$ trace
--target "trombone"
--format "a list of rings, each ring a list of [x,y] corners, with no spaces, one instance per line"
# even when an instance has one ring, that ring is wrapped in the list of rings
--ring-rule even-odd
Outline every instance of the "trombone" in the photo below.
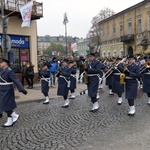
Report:
[[[113,70],[113,69],[117,68],[118,65],[126,61],[127,57],[123,58],[118,64],[114,64],[107,72],[110,72],[108,74],[106,73],[107,74],[104,79],[106,79],[112,74]]]
[[[140,72],[140,74],[148,68],[150,68],[150,62],[148,62],[143,66],[142,67],[142,68]]]

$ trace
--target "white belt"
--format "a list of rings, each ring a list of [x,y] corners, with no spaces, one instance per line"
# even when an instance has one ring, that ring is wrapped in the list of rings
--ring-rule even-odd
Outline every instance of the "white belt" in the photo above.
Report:
[[[51,78],[41,78],[41,80],[49,80]]]
[[[10,85],[14,83],[12,82],[8,82],[4,83],[0,83],[0,85]]]
[[[121,73],[115,73],[112,75],[121,75]]]
[[[125,77],[125,79],[133,79],[135,78],[129,77]]]
[[[71,74],[72,77],[76,78],[76,75]]]
[[[99,76],[99,74],[90,74],[86,75],[90,77],[91,76]]]
[[[144,73],[146,74],[150,74],[150,72],[146,72],[148,73]]]

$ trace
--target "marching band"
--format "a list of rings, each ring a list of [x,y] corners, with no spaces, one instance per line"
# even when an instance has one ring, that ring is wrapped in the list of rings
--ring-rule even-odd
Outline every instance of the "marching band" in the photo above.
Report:
[[[105,82],[106,86],[108,86],[110,96],[117,94],[118,97],[117,104],[120,105],[123,103],[123,98],[122,96],[125,92],[125,97],[128,101],[129,106],[129,110],[128,115],[133,117],[135,113],[135,100],[137,96],[139,85],[142,89],[143,93],[146,93],[148,97],[147,103],[150,107],[150,56],[144,56],[136,57],[133,55],[129,55],[124,58],[117,57],[115,60],[111,59],[102,60],[96,58],[95,53],[92,52],[84,62],[83,65],[84,70],[78,78],[83,78],[83,82],[87,85],[88,96],[90,97],[92,104],[92,108],[90,112],[94,113],[98,111],[99,107],[99,103],[98,101],[100,97],[99,90],[102,89],[102,83]],[[64,99],[64,103],[61,108],[65,108],[69,107],[70,101],[69,99],[75,99],[76,95],[75,91],[77,84],[77,79],[76,75],[77,71],[77,63],[72,55],[69,59],[62,59],[61,66],[58,71],[56,75],[58,79],[58,84],[57,95],[61,95]],[[42,69],[39,73],[41,80],[41,90],[45,97],[43,104],[49,104],[49,98],[48,94],[49,90],[49,71],[46,63],[43,63]],[[8,121],[3,125],[6,127],[12,126],[14,121],[13,120],[16,116],[17,120],[19,115],[12,111],[17,106],[13,99],[9,97],[8,101],[12,99],[13,104],[10,107],[8,103],[6,107],[2,100],[4,99],[6,100],[4,93],[3,92],[3,97],[0,97],[0,101],[3,105],[3,109],[1,106],[0,112],[1,118],[4,110],[8,116]],[[18,84],[18,88],[23,94],[27,94],[23,87],[20,84],[17,79],[15,80],[11,80],[7,82],[14,82],[17,86]],[[1,85],[0,87],[6,87],[3,79],[8,80],[3,76],[3,72],[2,70],[0,83]],[[6,62],[6,67],[8,62],[8,61],[3,58],[3,62]],[[70,89],[71,97],[67,97]],[[12,72],[11,71],[8,67],[8,72]],[[12,87],[12,84],[11,85],[7,85],[7,87],[10,86]],[[12,73],[13,77],[15,75]],[[7,89],[11,92],[9,88]]]

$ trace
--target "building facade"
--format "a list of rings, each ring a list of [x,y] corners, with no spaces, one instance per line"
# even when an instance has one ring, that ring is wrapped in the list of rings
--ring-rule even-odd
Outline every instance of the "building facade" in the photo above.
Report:
[[[80,39],[77,43],[77,48],[79,57],[81,55],[85,57],[87,56],[87,52],[90,50],[88,45],[90,44],[90,39]]]
[[[147,50],[143,52],[143,48],[140,44],[145,35],[148,38],[150,38],[150,2],[149,0],[145,0],[141,2],[116,14],[106,19],[99,22],[99,26],[101,31],[100,37],[101,41],[101,45],[100,54],[103,57],[110,57],[125,56],[129,54],[138,54],[149,53],[150,51],[150,46],[148,46]]]
[[[36,20],[41,18],[43,15],[43,7],[42,3],[37,3],[39,2],[34,1],[32,9],[31,22],[31,23],[30,27],[26,28],[28,27],[23,28],[21,27],[22,21],[21,16],[19,10],[19,8],[31,0],[23,1],[25,0],[15,0],[17,1],[9,0],[5,0],[5,12],[4,10],[5,15],[11,14],[9,16],[9,18],[7,31],[7,35],[9,36],[11,43],[11,48],[9,52],[8,53],[8,59],[10,60],[12,69],[13,69],[16,74],[21,78],[21,65],[23,61],[31,61],[34,65],[35,66],[34,69],[36,75],[38,71],[37,54],[37,24]],[[2,28],[0,28],[0,55],[3,56],[2,43]],[[1,10],[1,5],[0,8]]]
[[[64,36],[59,35],[61,36],[54,36],[46,35],[44,36],[38,36],[38,50],[42,55],[42,51],[48,48],[51,44],[52,43],[54,42],[55,43],[61,44],[64,48],[65,51],[66,49],[66,37]],[[68,48],[68,53],[70,52],[70,48],[69,48],[71,43],[75,43],[78,42],[79,38],[77,37],[68,36],[67,39],[67,43],[68,47],[67,50]]]

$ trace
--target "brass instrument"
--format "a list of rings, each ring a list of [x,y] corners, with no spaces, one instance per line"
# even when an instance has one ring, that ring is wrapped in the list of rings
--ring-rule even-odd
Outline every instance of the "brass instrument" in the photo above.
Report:
[[[71,67],[76,66],[76,62],[74,61],[75,62],[70,62],[69,65],[70,68],[73,68]]]
[[[140,72],[141,73],[147,69],[149,69],[150,67],[150,62],[147,62],[142,68]]]
[[[83,74],[83,82],[86,84],[88,84],[88,76],[86,71],[84,71]],[[85,61],[83,65],[84,65],[84,69],[87,69],[87,62]]]
[[[125,79],[126,75],[124,73],[127,69],[128,64],[125,64],[124,68],[123,73],[120,74],[120,83],[121,85],[125,84]]]

